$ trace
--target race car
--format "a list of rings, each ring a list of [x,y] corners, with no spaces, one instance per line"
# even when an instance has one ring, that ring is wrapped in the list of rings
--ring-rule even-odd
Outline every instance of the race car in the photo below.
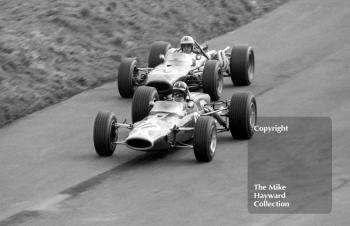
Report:
[[[118,88],[119,92],[122,97],[132,97],[137,87],[145,85],[155,87],[161,98],[165,97],[171,93],[172,85],[177,81],[185,81],[189,86],[191,91],[202,89],[204,93],[208,93],[213,101],[219,100],[220,96],[223,91],[223,77],[230,77],[234,85],[241,86],[250,85],[254,77],[255,61],[253,49],[251,46],[243,45],[236,45],[231,48],[229,46],[222,50],[208,50],[208,44],[201,45],[191,37],[185,36],[192,39],[193,47],[192,55],[181,51],[181,49],[172,48],[170,43],[162,41],[156,41],[151,46],[148,61],[148,67],[138,67],[136,59],[132,58],[123,59],[120,65],[118,73]]]
[[[138,151],[155,152],[177,147],[193,148],[196,161],[203,162],[208,162],[212,160],[216,151],[217,141],[217,133],[229,131],[234,139],[250,139],[254,133],[254,128],[257,118],[257,107],[255,97],[249,92],[234,93],[230,100],[211,102],[209,94],[197,92],[190,92],[190,98],[183,102],[177,102],[172,98],[160,100],[157,91],[154,87],[143,86],[138,88],[135,92],[132,103],[132,123],[118,122],[114,113],[110,112],[99,112],[94,120],[93,137],[94,145],[96,152],[99,156],[112,156],[118,143]],[[131,130],[125,140],[118,140],[118,131],[123,128]]]

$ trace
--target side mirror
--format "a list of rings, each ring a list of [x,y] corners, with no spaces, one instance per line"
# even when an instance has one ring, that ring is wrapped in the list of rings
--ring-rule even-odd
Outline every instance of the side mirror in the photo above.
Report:
[[[196,55],[196,60],[200,60],[201,59],[201,55],[199,54]]]

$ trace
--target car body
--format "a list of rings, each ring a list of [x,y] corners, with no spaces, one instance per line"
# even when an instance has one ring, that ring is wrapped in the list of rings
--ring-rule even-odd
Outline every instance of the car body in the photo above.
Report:
[[[194,75],[199,71],[201,66],[203,66],[205,62],[204,58],[199,59],[194,61],[194,60],[190,54],[182,53],[172,52],[167,54],[164,58],[164,62],[148,72],[147,80],[145,81],[145,85],[155,87],[160,95],[167,95],[171,93],[173,84],[177,81],[182,81],[186,82],[190,90],[198,89],[200,84],[199,77]]]
[[[136,59],[132,58],[123,59],[120,66],[118,74],[118,88],[119,92],[122,97],[132,97],[135,91],[138,86],[151,86],[156,88],[161,97],[165,97],[171,93],[173,84],[177,81],[183,81],[187,83],[191,91],[200,90],[210,95],[211,99],[215,101],[219,99],[223,90],[223,77],[227,76],[231,77],[232,81],[236,85],[249,85],[252,81],[254,76],[255,62],[254,53],[252,47],[247,45],[236,45],[231,48],[229,46],[222,50],[209,50],[207,45],[200,45],[195,41],[194,49],[192,53],[182,53],[180,49],[172,48],[169,42],[158,42],[152,44],[148,60],[148,67],[138,67]]]
[[[172,99],[167,99],[159,100],[159,96],[155,88],[144,86],[137,89],[133,98],[132,109],[132,123],[118,123],[114,113],[108,112],[99,112],[95,119],[94,128],[94,143],[97,154],[101,156],[108,156],[112,155],[117,144],[123,144],[134,150],[151,152],[163,150],[176,147],[187,147],[193,149],[196,159],[201,162],[207,162],[212,160],[216,149],[217,136],[217,132],[223,132],[230,131],[232,135],[235,139],[250,139],[253,135],[257,117],[256,102],[254,97],[250,92],[236,93],[232,95],[231,100],[211,102],[210,95],[198,92],[191,92],[189,101],[177,102]],[[125,140],[118,140],[118,129],[125,128],[131,130]]]
[[[130,148],[136,150],[151,151],[155,151],[169,148],[175,143],[170,138],[175,128],[194,127],[197,119],[204,110],[204,106],[210,103],[210,98],[208,94],[200,93],[191,93],[192,102],[178,102],[170,100],[164,100],[156,101],[149,113],[144,119],[133,124],[133,127],[125,141],[126,145]],[[185,142],[189,140],[193,137],[193,131],[187,130],[180,130],[176,132],[176,142],[179,143]],[[190,108],[189,105],[193,105]]]

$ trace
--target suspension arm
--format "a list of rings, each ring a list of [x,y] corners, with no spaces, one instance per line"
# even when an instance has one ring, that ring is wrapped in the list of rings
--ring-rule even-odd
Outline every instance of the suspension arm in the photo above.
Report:
[[[117,128],[122,128],[133,129],[133,124],[121,123],[114,123],[113,125]]]

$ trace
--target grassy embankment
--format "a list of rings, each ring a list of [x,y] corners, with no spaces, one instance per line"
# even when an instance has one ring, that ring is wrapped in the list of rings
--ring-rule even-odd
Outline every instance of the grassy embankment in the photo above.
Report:
[[[266,12],[289,0],[225,0],[217,1],[207,0],[181,1],[161,0],[135,0],[123,1],[101,0],[97,1],[87,0],[54,1],[38,0],[13,0],[0,3],[0,126],[12,121],[20,117],[70,97],[82,91],[116,79],[116,74],[121,58],[125,56],[137,56],[141,61],[146,59],[149,46],[154,40],[166,40],[177,46],[181,37],[186,34],[192,35],[200,42],[222,34],[250,21]]]

